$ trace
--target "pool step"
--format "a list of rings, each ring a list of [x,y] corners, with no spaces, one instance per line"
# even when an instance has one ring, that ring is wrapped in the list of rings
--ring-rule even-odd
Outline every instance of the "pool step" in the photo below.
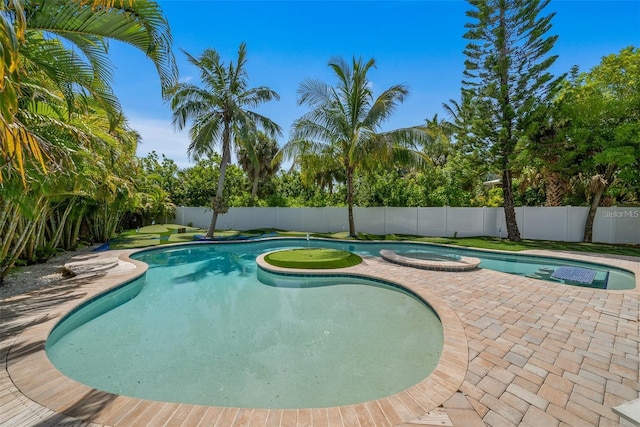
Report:
[[[541,280],[552,280],[551,275],[555,270],[551,268],[541,267],[535,272],[531,274],[526,275],[526,277],[533,278]]]

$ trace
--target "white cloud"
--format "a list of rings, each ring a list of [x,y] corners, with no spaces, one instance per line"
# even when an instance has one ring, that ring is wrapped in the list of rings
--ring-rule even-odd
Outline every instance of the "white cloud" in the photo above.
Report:
[[[152,151],[156,151],[159,157],[163,154],[168,158],[172,159],[180,168],[185,168],[191,166],[187,151],[190,142],[189,137],[186,131],[179,132],[174,130],[170,120],[165,120],[140,117],[129,117],[128,121],[130,126],[138,132],[142,138],[142,142],[138,145],[137,154],[140,157],[144,157]]]

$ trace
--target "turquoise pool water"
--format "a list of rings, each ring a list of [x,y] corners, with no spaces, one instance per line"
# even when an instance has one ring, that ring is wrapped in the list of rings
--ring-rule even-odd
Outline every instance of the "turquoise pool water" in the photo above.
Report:
[[[346,242],[294,239],[278,239],[253,242],[187,245],[149,250],[133,255],[151,266],[145,276],[94,299],[75,310],[56,326],[47,342],[46,351],[53,364],[68,376],[93,387],[119,394],[154,400],[224,406],[270,408],[308,408],[350,404],[388,396],[416,384],[433,370],[440,357],[443,339],[442,326],[434,312],[422,301],[400,289],[372,281],[348,278],[302,278],[275,276],[257,269],[255,259],[258,254],[277,249],[309,246],[344,249],[363,255],[378,256],[381,248],[419,255],[421,251],[449,256],[472,256],[482,259],[481,267],[519,275],[531,275],[542,269],[549,271],[561,266],[574,266],[597,271],[595,284],[606,279],[608,289],[630,289],[635,287],[635,276],[630,272],[601,265],[544,257],[516,255],[395,242]]]
[[[257,242],[253,243],[274,249],[288,247],[297,247],[311,245],[315,247],[326,247],[352,251],[361,255],[378,256],[381,249],[391,250],[404,255],[410,253],[417,258],[423,253],[432,258],[462,256],[479,258],[481,262],[479,267],[511,274],[534,277],[557,284],[562,282],[545,276],[544,272],[553,271],[562,266],[573,266],[594,270],[596,274],[593,284],[588,287],[616,290],[635,289],[635,275],[629,271],[605,265],[558,258],[467,249],[447,247],[435,245],[387,241],[383,242],[356,242],[313,239],[309,242],[303,239],[291,239],[289,240],[276,240]],[[565,284],[575,286],[574,282]]]
[[[151,265],[146,275],[76,310],[54,329],[47,342],[47,355],[56,367],[67,376],[95,388],[123,395],[153,400],[221,406],[265,408],[310,408],[351,404],[380,398],[399,392],[425,379],[438,363],[443,345],[443,330],[439,318],[423,301],[403,290],[374,281],[346,278],[301,278],[277,276],[257,269],[254,258],[271,247],[264,244],[197,245],[146,252],[134,256]]]

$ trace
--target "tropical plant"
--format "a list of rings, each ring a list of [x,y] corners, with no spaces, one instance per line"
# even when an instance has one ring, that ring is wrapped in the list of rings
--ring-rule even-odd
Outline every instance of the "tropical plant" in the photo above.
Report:
[[[54,121],[50,112],[60,110],[42,109],[43,99],[51,99],[51,95],[64,99],[68,116],[74,112],[76,97],[92,96],[110,116],[117,117],[120,113],[119,105],[109,86],[112,72],[107,55],[107,39],[118,40],[136,47],[147,55],[157,67],[164,93],[173,87],[177,79],[177,69],[171,49],[171,36],[168,24],[156,2],[145,0],[128,1],[100,0],[90,1],[68,0],[42,0],[36,1],[8,0],[0,3],[0,92],[0,153],[3,159],[3,166],[0,170],[0,182],[17,172],[26,187],[26,162],[33,160],[45,171],[58,159],[50,152],[52,144],[25,123],[25,116],[38,117],[40,121]],[[36,96],[30,84],[25,84],[24,79],[36,75],[45,76],[58,89],[56,94],[42,90],[35,91],[44,97]],[[21,106],[20,99],[34,101]]]
[[[264,132],[257,132],[249,134],[248,140],[242,141],[238,134],[236,142],[238,163],[247,174],[251,183],[251,193],[250,204],[254,207],[260,182],[265,180],[277,173],[280,167],[280,163],[276,158],[277,153],[279,148],[276,139],[268,137]]]
[[[345,195],[344,186],[336,186],[331,191],[316,185],[306,185],[298,169],[294,168],[284,172],[280,172],[273,177],[270,183],[273,189],[267,197],[265,201],[267,206],[290,207],[313,207],[336,206],[344,206]]]
[[[176,205],[185,206],[207,207],[211,205],[211,201],[216,193],[216,188],[210,184],[218,181],[220,172],[221,155],[216,153],[211,157],[198,160],[195,165],[179,170],[177,174],[178,183],[171,194],[171,199]],[[247,190],[249,184],[246,175],[238,166],[231,164],[226,168],[225,184],[223,194],[223,198],[228,201],[229,207],[242,206],[247,206],[250,196]]]
[[[334,187],[339,184],[344,184],[346,180],[345,175],[344,167],[340,159],[333,156],[333,149],[329,144],[318,152],[309,152],[305,146],[299,151],[303,154],[294,159],[293,166],[299,168],[301,182],[306,187],[316,187],[322,190],[330,193],[334,193]]]
[[[82,225],[88,225],[90,234],[85,240],[106,241],[113,236],[118,222],[124,212],[131,207],[134,170],[130,167],[135,164],[135,151],[137,134],[126,127],[124,123],[117,126],[108,134],[107,116],[85,114],[82,118],[86,133],[94,136],[89,140],[90,148],[84,144],[88,141],[78,141],[74,131],[65,132],[54,124],[39,126],[38,131],[44,137],[69,151],[69,167],[44,173],[28,168],[28,185],[26,189],[17,177],[5,181],[0,199],[1,209],[0,232],[3,236],[3,246],[0,255],[0,280],[17,261],[32,262],[44,261],[55,252],[56,248],[75,249],[78,244]]]
[[[520,179],[521,187],[528,183],[530,187],[544,186],[545,206],[560,206],[565,202],[565,197],[571,188],[569,184],[573,168],[574,156],[573,143],[567,139],[568,121],[561,117],[562,101],[558,99],[550,109],[547,117],[542,119],[536,124],[535,129],[521,147],[517,162],[522,170],[529,171],[528,175]]]
[[[561,113],[568,122],[567,137],[573,146],[572,155],[575,173],[581,177],[590,207],[585,223],[584,234],[584,242],[591,242],[594,222],[597,208],[613,184],[625,181],[631,185],[629,194],[631,199],[637,200],[640,192],[639,178],[640,162],[640,70],[640,48],[628,47],[618,53],[604,57],[600,63],[588,72],[580,74],[574,73],[567,82],[560,96],[562,109]]]
[[[179,184],[178,177],[178,167],[174,160],[167,158],[163,153],[161,162],[155,150],[150,153],[148,153],[146,157],[140,159],[140,166],[143,174],[149,176],[153,176],[155,180],[159,181],[160,187],[169,194],[172,198]]]
[[[294,122],[291,140],[281,150],[282,155],[288,158],[304,159],[307,155],[335,159],[329,164],[333,168],[336,162],[341,165],[346,183],[346,201],[348,209],[349,234],[355,237],[356,233],[353,211],[354,199],[354,180],[356,171],[371,169],[381,162],[406,161],[421,159],[418,153],[409,149],[424,138],[424,133],[416,128],[410,128],[381,132],[381,124],[389,118],[408,93],[408,89],[403,85],[393,85],[375,99],[366,73],[376,64],[373,58],[366,62],[361,59],[353,59],[351,64],[339,58],[330,60],[328,64],[337,78],[338,84],[334,87],[317,80],[307,80],[301,83],[298,90],[298,105],[309,105],[312,110]]]
[[[212,201],[213,215],[206,236],[210,238],[214,236],[218,215],[226,212],[228,206],[223,196],[226,169],[231,159],[231,145],[238,135],[242,141],[247,141],[250,134],[258,129],[263,130],[270,138],[280,134],[280,127],[268,118],[250,109],[268,101],[280,98],[276,92],[264,86],[248,89],[248,76],[246,68],[246,44],[241,42],[236,63],[225,64],[214,49],[206,49],[198,59],[184,51],[190,63],[199,68],[202,87],[189,83],[179,83],[172,94],[171,105],[173,112],[173,124],[178,129],[184,129],[192,121],[189,131],[191,142],[188,148],[189,155],[196,159],[212,155],[217,144],[222,145],[222,157],[216,193]]]
[[[122,41],[142,50],[156,64],[165,92],[177,81],[177,71],[171,50],[171,37],[168,25],[156,3],[147,0],[129,1],[97,0],[93,1],[7,0],[0,3],[0,151],[2,158],[0,169],[2,219],[0,226],[3,242],[0,258],[0,280],[19,258],[29,262],[48,256],[58,246],[74,248],[77,244],[82,224],[89,218],[97,220],[92,222],[93,240],[104,240],[112,237],[120,217],[130,205],[134,159],[138,136],[128,128],[118,102],[110,87],[112,73],[107,54],[107,39]]]
[[[422,150],[426,156],[430,159],[432,164],[437,165],[444,165],[448,157],[452,152],[454,148],[453,140],[453,136],[455,132],[455,125],[443,119],[438,118],[436,113],[432,119],[426,119],[425,124],[421,127],[426,136],[426,140],[423,145]]]
[[[549,54],[558,36],[545,36],[551,28],[552,13],[543,17],[539,16],[550,0],[535,0],[524,2],[517,0],[468,0],[472,7],[466,14],[473,21],[466,24],[468,30],[464,37],[469,40],[464,52],[466,56],[463,86],[463,93],[468,93],[473,101],[469,104],[473,110],[473,119],[470,138],[475,140],[477,145],[488,147],[490,158],[501,172],[505,217],[509,240],[520,241],[520,234],[516,220],[512,182],[513,178],[512,163],[518,141],[527,137],[532,130],[532,124],[544,116],[544,108],[555,94],[558,81],[547,71],[557,58]]]

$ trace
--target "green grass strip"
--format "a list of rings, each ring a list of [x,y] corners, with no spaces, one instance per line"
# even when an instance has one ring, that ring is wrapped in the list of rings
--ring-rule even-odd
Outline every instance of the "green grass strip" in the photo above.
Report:
[[[329,269],[349,267],[358,264],[362,262],[362,258],[359,256],[350,252],[341,250],[324,248],[304,248],[302,249],[295,249],[279,251],[271,253],[265,256],[265,261],[270,264],[276,266],[286,268],[317,269]]]
[[[511,251],[515,252],[530,249],[538,249],[600,253],[620,255],[640,256],[640,247],[636,245],[570,242],[531,240],[516,242],[494,237],[462,237],[458,238],[436,237],[425,237],[395,234],[382,235],[359,233],[356,241],[378,240],[432,243],[484,249],[493,249]],[[157,224],[126,231],[110,242],[110,249],[120,249],[162,245],[166,244],[196,240],[195,235],[205,236],[207,230],[173,224]],[[274,229],[258,229],[249,231],[227,230],[216,230],[215,237],[220,238],[258,236],[265,234],[269,235],[274,234],[281,237],[306,237],[306,232],[285,231]],[[310,237],[322,237],[339,240],[353,240],[347,232],[325,233],[315,233],[311,232]],[[183,232],[179,233],[179,228],[183,228]]]

